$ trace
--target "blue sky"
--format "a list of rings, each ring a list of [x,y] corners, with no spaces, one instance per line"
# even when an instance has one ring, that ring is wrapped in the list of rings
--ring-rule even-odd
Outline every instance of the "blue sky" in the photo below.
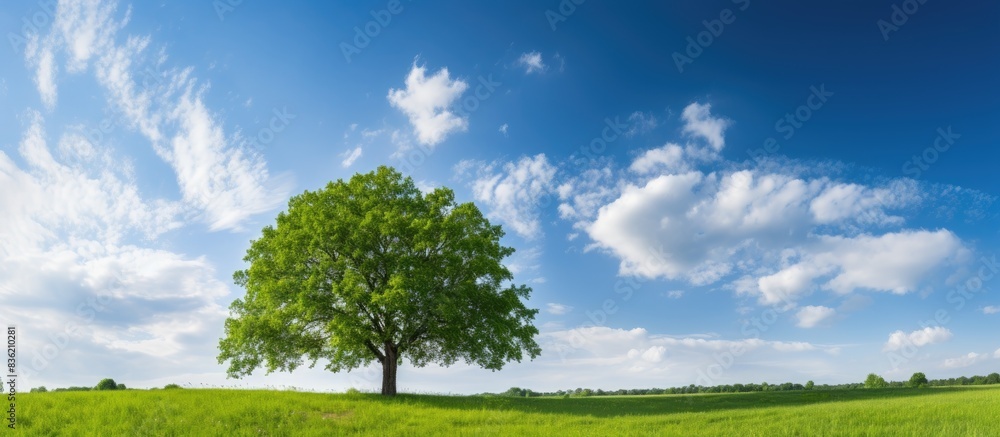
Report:
[[[243,294],[230,280],[249,244],[294,195],[384,164],[403,170],[424,189],[447,185],[505,227],[516,282],[530,284],[544,353],[537,359],[490,372],[466,366],[400,369],[401,390],[466,393],[528,387],[538,390],[669,386],[745,382],[855,382],[871,371],[896,380],[921,370],[931,378],[988,373],[1000,368],[1000,298],[995,294],[998,250],[997,117],[1000,7],[976,2],[861,1],[829,3],[718,1],[623,5],[609,2],[358,2],[352,5],[236,1],[135,3],[69,0],[16,3],[0,10],[6,43],[0,56],[0,317],[20,330],[27,385],[86,385],[109,376],[136,388],[175,383],[252,386],[297,386],[318,390],[377,389],[380,375],[374,367],[339,375],[317,369],[228,380],[214,357],[229,303]]]

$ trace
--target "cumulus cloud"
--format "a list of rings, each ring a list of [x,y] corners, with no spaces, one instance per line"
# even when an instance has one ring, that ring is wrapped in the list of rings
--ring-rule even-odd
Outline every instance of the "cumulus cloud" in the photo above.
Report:
[[[696,285],[712,284],[730,278],[729,287],[741,293],[756,295],[764,305],[794,305],[799,298],[819,289],[842,294],[863,290],[901,294],[912,292],[947,266],[967,258],[968,250],[960,239],[948,229],[931,230],[902,228],[907,223],[895,211],[919,205],[923,200],[920,186],[913,180],[893,179],[870,185],[840,181],[827,176],[836,170],[774,162],[743,168],[718,161],[729,121],[711,114],[709,104],[693,103],[684,109],[684,134],[703,141],[684,144],[671,143],[639,153],[623,172],[615,170],[613,163],[599,162],[558,184],[559,214],[594,241],[586,249],[604,251],[620,260],[620,275],[685,280]],[[900,228],[885,232],[884,227]]]
[[[941,343],[947,341],[953,337],[952,332],[944,327],[927,327],[920,330],[913,331],[908,334],[901,330],[891,333],[883,348],[884,351],[894,351],[899,350],[907,346],[920,347],[931,344]]]
[[[942,367],[951,369],[968,367],[981,361],[987,358],[987,356],[973,352],[959,357],[951,358],[944,360]]]
[[[430,76],[426,76],[426,68],[414,63],[405,81],[406,89],[390,89],[387,96],[391,105],[405,114],[408,118],[420,143],[431,147],[443,141],[452,133],[467,130],[468,119],[454,113],[448,109],[464,92],[468,87],[467,83],[458,79],[451,79],[447,68],[443,68]]]
[[[542,56],[539,52],[535,51],[522,54],[516,62],[525,69],[525,73],[528,74],[540,72],[544,72],[547,68],[543,61]]]
[[[515,162],[508,162],[501,166],[497,164],[468,163],[465,165],[478,166],[478,176],[472,183],[472,190],[475,199],[488,207],[488,217],[501,221],[523,237],[532,239],[541,235],[541,226],[538,213],[539,204],[553,192],[554,188],[553,182],[557,169],[550,164],[544,154],[539,154],[533,157],[523,157]]]
[[[712,105],[708,104],[693,103],[684,108],[682,114],[682,118],[685,122],[683,132],[691,136],[704,139],[711,147],[716,152],[721,151],[725,144],[724,139],[724,133],[730,122],[724,119],[712,116],[710,110]]]
[[[1000,313],[1000,306],[986,306],[981,309],[981,311],[985,314],[995,314]]]
[[[797,322],[797,326],[805,328],[810,328],[814,327],[833,316],[836,312],[834,309],[822,306],[805,306],[796,313]]]

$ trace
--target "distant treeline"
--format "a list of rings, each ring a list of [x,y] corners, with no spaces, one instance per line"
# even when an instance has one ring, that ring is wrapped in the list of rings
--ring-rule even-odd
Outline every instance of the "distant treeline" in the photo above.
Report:
[[[687,386],[667,388],[629,389],[608,390],[580,388],[550,392],[538,392],[528,389],[513,387],[502,393],[484,393],[487,395],[517,397],[570,396],[575,397],[621,395],[652,395],[706,393],[733,393],[775,391],[818,390],[838,390],[861,389],[866,388],[866,384],[862,382],[831,385],[825,384],[816,385],[811,380],[804,384],[787,382],[780,384],[756,383],[708,386],[697,386],[693,384]],[[886,387],[942,386],[975,385],[1000,384],[1000,374],[994,372],[986,376],[977,376],[929,380],[925,383],[915,384],[911,381],[890,381],[886,383]]]

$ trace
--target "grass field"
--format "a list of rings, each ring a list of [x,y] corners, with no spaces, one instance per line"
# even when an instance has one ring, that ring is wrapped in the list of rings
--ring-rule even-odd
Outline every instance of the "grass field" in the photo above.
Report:
[[[22,435],[178,436],[183,435],[371,435],[375,436],[398,435],[685,435],[799,436],[810,435],[864,436],[887,435],[926,436],[1000,436],[1000,386],[779,392],[760,393],[562,398],[521,398],[402,395],[388,400],[371,394],[326,394],[283,391],[204,389],[103,391],[31,393],[18,395],[18,424]]]

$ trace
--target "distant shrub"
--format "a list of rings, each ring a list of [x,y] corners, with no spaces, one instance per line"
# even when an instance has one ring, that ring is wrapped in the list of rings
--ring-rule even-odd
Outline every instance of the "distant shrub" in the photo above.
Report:
[[[888,387],[888,383],[880,376],[874,373],[870,373],[866,379],[864,383],[864,388],[884,388]]]
[[[33,388],[29,391],[33,393],[34,393],[38,392],[43,393],[48,391],[46,387],[45,386],[41,386],[39,387]]]
[[[96,390],[125,390],[126,386],[123,384],[118,384],[111,378],[105,378],[98,383],[94,388]]]
[[[357,389],[353,387],[351,387],[346,390],[345,394],[350,395],[358,395],[362,393]]]
[[[172,383],[164,386],[164,389],[181,389],[181,386],[177,385],[179,384],[174,384]]]
[[[923,372],[915,372],[911,377],[908,383],[908,386],[913,387],[920,387],[928,385],[928,380]]]

